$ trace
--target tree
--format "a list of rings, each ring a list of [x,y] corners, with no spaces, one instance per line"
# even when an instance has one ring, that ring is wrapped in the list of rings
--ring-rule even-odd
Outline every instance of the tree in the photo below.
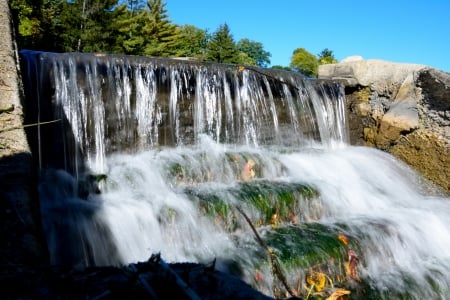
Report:
[[[135,15],[142,11],[145,8],[146,2],[145,0],[122,0],[118,2],[121,5],[125,5],[132,15]]]
[[[244,52],[238,51],[236,57],[235,55],[234,63],[239,64],[247,65],[252,66],[257,66],[257,64],[256,60],[251,57],[246,53]]]
[[[263,49],[263,47],[262,43],[258,42],[252,41],[246,38],[239,40],[237,44],[237,50],[240,52],[244,53],[255,62],[255,65],[262,67],[268,67],[266,66],[271,63],[269,58],[271,54]]]
[[[327,47],[318,54],[318,61],[319,65],[328,64],[333,64],[338,63],[337,59],[335,57],[334,58],[333,51],[328,49]]]
[[[317,77],[318,69],[318,61],[315,55],[309,53],[306,49],[302,48],[295,49],[291,58],[290,66],[293,70],[303,74],[304,75],[310,77]]]
[[[18,43],[29,49],[33,49],[39,47],[43,37],[41,27],[41,17],[40,13],[41,1],[21,0],[10,0],[9,3],[13,17],[14,21],[15,29],[18,34]]]
[[[200,29],[192,25],[186,25],[179,27],[181,35],[178,45],[178,55],[185,57],[192,57],[202,59],[204,59],[206,55],[205,49],[208,42],[208,31]]]
[[[221,63],[235,63],[238,61],[237,56],[238,52],[233,37],[227,24],[225,23],[218,27],[218,29],[214,32],[210,41],[207,46],[207,59],[213,61]]]
[[[167,5],[161,0],[148,0],[147,4],[148,10],[145,19],[145,23],[142,29],[142,33],[145,41],[144,54],[151,56],[177,56],[177,42],[181,35],[179,28],[176,25],[172,24],[168,17],[167,11],[165,7]]]
[[[123,4],[114,11],[113,21],[111,27],[115,37],[112,47],[112,52],[131,55],[142,55],[144,52],[144,39],[141,34],[144,23],[146,13],[142,10],[128,10],[126,4]]]
[[[63,6],[60,17],[61,27],[61,36],[63,40],[63,51],[93,52],[100,51],[111,52],[111,46],[115,38],[111,29],[111,20],[114,15],[114,9],[117,4],[118,0],[74,0],[69,2],[63,0]]]
[[[274,65],[271,67],[272,69],[283,70],[288,71],[292,71],[291,67],[278,65]]]

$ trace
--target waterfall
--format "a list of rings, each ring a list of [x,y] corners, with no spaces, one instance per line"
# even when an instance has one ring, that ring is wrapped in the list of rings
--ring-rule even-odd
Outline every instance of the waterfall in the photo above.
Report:
[[[245,216],[256,229],[264,243],[279,260],[289,285],[300,295],[316,297],[329,295],[338,287],[343,287],[358,297],[368,299],[444,299],[450,290],[450,199],[437,193],[431,194],[422,179],[408,167],[388,154],[374,149],[348,145],[345,111],[345,97],[341,86],[336,83],[304,78],[296,73],[250,67],[194,62],[170,59],[70,53],[62,54],[21,51],[27,97],[25,108],[27,123],[59,121],[29,128],[28,136],[40,173],[39,191],[43,223],[53,263],[75,265],[118,265],[147,260],[153,253],[160,253],[167,262],[209,262],[217,258],[217,267],[239,277],[270,296],[283,297],[282,288],[271,267],[264,248],[255,237]]]

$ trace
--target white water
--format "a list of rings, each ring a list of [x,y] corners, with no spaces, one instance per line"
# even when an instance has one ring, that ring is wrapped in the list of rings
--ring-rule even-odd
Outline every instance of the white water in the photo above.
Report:
[[[236,184],[232,167],[224,156],[231,151],[251,153],[262,167],[261,173],[264,180],[305,183],[317,188],[321,194],[322,212],[320,217],[309,221],[322,223],[332,227],[345,225],[344,233],[356,238],[361,244],[359,256],[364,258],[359,268],[362,277],[381,290],[411,292],[416,299],[444,298],[450,289],[450,198],[423,195],[420,189],[420,180],[410,169],[389,155],[379,151],[362,147],[342,146],[325,149],[313,149],[288,153],[247,147],[239,148],[218,144],[206,138],[202,143],[196,146],[146,151],[136,155],[119,154],[107,158],[106,172],[108,179],[100,196],[90,195],[89,201],[99,206],[95,213],[97,219],[110,230],[122,262],[127,263],[147,260],[151,254],[159,253],[169,262],[191,261],[207,263],[215,258],[219,261],[236,259],[249,262],[253,260],[254,243],[249,244],[253,250],[246,253],[233,242],[240,236],[245,241],[253,238],[249,230],[244,236],[227,233],[204,215],[183,191],[182,187],[190,182],[176,184],[167,177],[167,169],[170,164],[189,161],[190,175],[194,178],[203,176],[205,182],[197,184],[199,188],[222,189]],[[247,281],[252,282],[252,271],[246,271],[244,276]],[[436,289],[426,282],[432,278],[440,286]],[[264,291],[271,291],[269,286]]]
[[[59,117],[68,118],[75,139],[84,151],[87,169],[107,174],[107,180],[101,184],[102,194],[90,194],[85,200],[79,197],[77,181],[83,174],[70,175],[62,170],[44,170],[40,190],[43,219],[53,263],[91,264],[104,265],[144,261],[158,251],[167,262],[185,261],[206,262],[218,257],[219,267],[226,268],[226,261],[233,260],[243,263],[243,278],[252,284],[252,255],[259,250],[250,229],[230,234],[201,213],[197,203],[190,200],[184,187],[225,191],[238,186],[240,174],[229,157],[230,153],[253,158],[259,169],[258,181],[303,183],[315,187],[320,193],[321,212],[298,218],[338,228],[359,241],[362,261],[358,268],[362,277],[379,290],[409,292],[410,297],[416,299],[445,299],[450,293],[450,202],[448,197],[428,195],[420,180],[410,169],[387,154],[373,149],[347,146],[344,101],[341,94],[329,100],[309,86],[291,79],[291,83],[301,87],[294,92],[283,84],[283,98],[275,100],[266,78],[264,82],[266,93],[253,75],[246,71],[233,77],[234,82],[227,81],[224,72],[215,73],[199,66],[194,73],[177,68],[167,68],[170,85],[168,90],[169,110],[164,111],[155,83],[155,72],[160,66],[139,66],[134,72],[134,85],[126,73],[132,72],[126,64],[108,66],[108,81],[112,89],[107,90],[102,77],[98,75],[96,61],[86,64],[84,70],[86,85],[80,89],[74,60],[69,58],[69,73],[55,62],[56,101],[60,106]],[[181,131],[182,101],[192,101],[193,130],[195,134],[195,144],[188,146]],[[166,115],[170,116],[177,147],[159,147],[161,121]],[[116,138],[132,145],[133,154],[107,150],[107,143]],[[170,175],[170,168],[175,164],[182,166],[185,173],[181,180]],[[286,108],[289,122],[282,124],[277,110],[280,103]],[[107,127],[116,122],[118,137],[111,137]],[[190,90],[187,82],[196,78],[196,90]],[[263,292],[271,293],[270,280],[266,280]],[[311,138],[310,132],[319,131],[320,142]],[[240,200],[229,194],[231,204]],[[109,107],[104,99],[109,99],[115,108]],[[238,142],[223,145],[221,140]],[[132,94],[138,95],[135,102],[131,101]]]
[[[319,222],[334,224],[340,223],[348,226],[349,233],[362,239],[365,259],[363,274],[372,279],[374,285],[381,289],[396,290],[418,290],[412,293],[419,299],[436,299],[436,291],[426,282],[431,278],[439,282],[440,298],[444,299],[450,292],[450,197],[426,196],[421,188],[420,179],[407,167],[388,154],[373,149],[347,146],[342,148],[315,153],[300,153],[284,155],[279,159],[288,167],[290,177],[294,180],[306,181],[319,189],[327,214]],[[413,283],[408,286],[402,280],[410,276]]]

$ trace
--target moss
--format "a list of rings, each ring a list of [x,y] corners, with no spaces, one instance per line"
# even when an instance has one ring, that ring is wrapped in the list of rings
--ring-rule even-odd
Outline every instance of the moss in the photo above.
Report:
[[[356,281],[348,274],[348,257],[350,248],[356,252],[361,253],[358,241],[353,237],[347,236],[343,239],[342,230],[337,226],[333,226],[317,223],[306,223],[299,225],[289,225],[277,227],[265,227],[259,229],[260,235],[281,267],[281,269],[291,286],[301,296],[311,299],[324,299],[328,297],[335,287],[341,287],[352,291],[352,299],[354,293],[361,295],[361,299],[376,299],[363,297],[370,294],[376,295],[376,291],[370,291],[370,285],[363,280]],[[261,247],[256,247],[254,251],[252,268],[256,270],[265,270],[270,269],[269,257],[266,250]],[[314,288],[314,283],[319,284],[318,278],[322,279],[320,283],[321,287]],[[246,250],[251,249],[247,240]],[[275,274],[272,274],[276,285]],[[280,291],[285,291],[282,287]]]
[[[316,206],[315,202],[319,201],[319,193],[314,189],[301,183],[275,182],[255,180],[254,181],[242,182],[235,186],[230,186],[226,188],[213,189],[209,187],[191,186],[185,187],[184,191],[192,200],[197,202],[200,210],[228,230],[235,230],[238,225],[236,219],[239,214],[236,210],[234,206],[239,205],[248,211],[254,212],[248,214],[251,216],[253,225],[258,226],[270,224],[276,226],[285,223],[296,223],[306,212],[302,211],[305,207]]]
[[[362,87],[353,92],[353,94],[352,94],[357,103],[369,103],[369,100],[371,93],[370,87]]]
[[[276,228],[265,233],[264,239],[269,246],[275,249],[279,257],[284,264],[294,268],[307,268],[324,264],[328,265],[331,264],[335,265],[337,261],[343,262],[347,260],[347,254],[348,246],[343,243],[339,238],[339,230],[317,223],[306,223],[308,224],[294,225]],[[345,273],[342,265],[340,266],[340,274]],[[353,240],[352,244],[356,243]],[[358,245],[351,245],[354,247]]]
[[[240,188],[236,191],[234,193],[240,201],[243,201],[255,208],[259,213],[261,218],[258,223],[263,224],[270,224],[274,225],[281,222],[287,222],[291,221],[292,217],[301,213],[300,208],[300,201],[304,201],[318,195],[318,193],[310,187],[302,184],[296,183],[257,181],[253,181],[251,182],[241,183]]]

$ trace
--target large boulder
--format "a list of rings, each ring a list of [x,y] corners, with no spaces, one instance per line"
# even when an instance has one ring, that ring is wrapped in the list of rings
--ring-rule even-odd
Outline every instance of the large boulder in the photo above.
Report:
[[[366,60],[359,57],[344,60],[337,64],[323,65],[319,67],[319,78],[339,80],[344,84],[347,98],[350,133],[350,142],[355,145],[373,146],[391,153],[413,167],[426,178],[431,180],[440,186],[446,191],[450,193],[450,74],[424,65],[396,63],[379,60]]]

